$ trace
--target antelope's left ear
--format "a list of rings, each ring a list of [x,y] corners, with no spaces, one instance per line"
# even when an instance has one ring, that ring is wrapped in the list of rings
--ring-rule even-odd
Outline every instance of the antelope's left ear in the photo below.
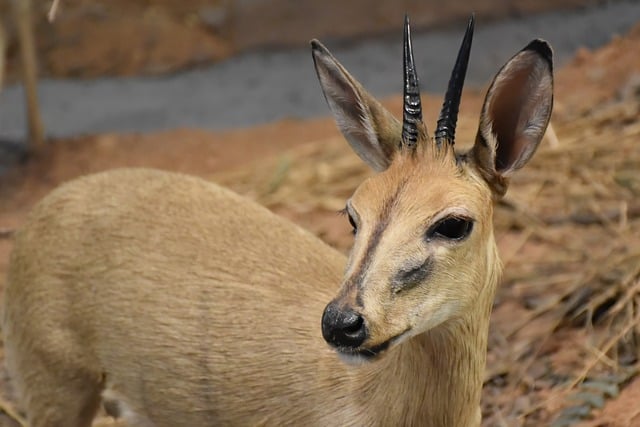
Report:
[[[501,196],[507,191],[509,177],[529,160],[535,151],[545,132],[550,118],[553,102],[553,79],[552,50],[548,43],[542,40],[536,39],[531,42],[503,66],[494,79],[488,91],[482,110],[478,132],[470,156],[476,167],[487,181],[496,195]]]

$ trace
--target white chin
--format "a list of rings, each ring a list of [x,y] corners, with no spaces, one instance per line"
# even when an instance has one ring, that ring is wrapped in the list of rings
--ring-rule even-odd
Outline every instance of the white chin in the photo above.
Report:
[[[358,366],[366,364],[371,362],[371,359],[358,354],[350,354],[337,351],[338,356],[342,362],[348,365],[354,366]]]

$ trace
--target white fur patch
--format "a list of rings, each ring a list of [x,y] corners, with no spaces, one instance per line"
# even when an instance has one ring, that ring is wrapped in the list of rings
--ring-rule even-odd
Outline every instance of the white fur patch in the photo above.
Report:
[[[118,415],[118,419],[122,419],[128,425],[139,427],[157,427],[154,423],[145,416],[133,410],[133,409],[127,402],[128,399],[125,396],[118,392],[107,388],[102,394],[103,401],[108,401],[113,405],[117,406],[119,414]]]
[[[361,355],[357,354],[349,354],[341,352],[337,352],[338,356],[342,362],[348,365],[355,366],[360,366],[371,362],[371,360]]]

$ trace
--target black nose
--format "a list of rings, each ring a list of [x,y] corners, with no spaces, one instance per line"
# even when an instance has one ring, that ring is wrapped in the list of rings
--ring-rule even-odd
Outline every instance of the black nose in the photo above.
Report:
[[[367,338],[367,334],[363,318],[359,313],[347,308],[342,309],[332,301],[325,309],[322,318],[322,331],[324,339],[331,345],[338,347],[350,347],[355,348],[360,346]]]

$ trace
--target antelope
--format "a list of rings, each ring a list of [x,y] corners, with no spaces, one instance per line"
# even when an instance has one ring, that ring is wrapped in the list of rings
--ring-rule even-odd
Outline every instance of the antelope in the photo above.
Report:
[[[536,38],[502,67],[487,90],[474,147],[460,154],[454,150],[457,114],[475,26],[472,16],[461,44],[433,139],[424,124],[408,19],[404,27],[404,108],[401,122],[372,97],[317,40],[311,41],[312,54],[320,84],[337,124],[354,151],[378,173],[364,180],[346,204],[345,212],[354,229],[354,244],[348,258],[308,232],[251,201],[205,180],[174,173],[141,169],[114,170],[79,178],[58,188],[36,205],[16,237],[9,268],[3,318],[6,358],[31,427],[89,426],[103,398],[112,414],[135,426],[286,425],[325,426],[478,426],[490,311],[501,269],[492,228],[492,201],[505,194],[511,175],[531,158],[544,133],[552,108],[552,51],[546,42]]]

